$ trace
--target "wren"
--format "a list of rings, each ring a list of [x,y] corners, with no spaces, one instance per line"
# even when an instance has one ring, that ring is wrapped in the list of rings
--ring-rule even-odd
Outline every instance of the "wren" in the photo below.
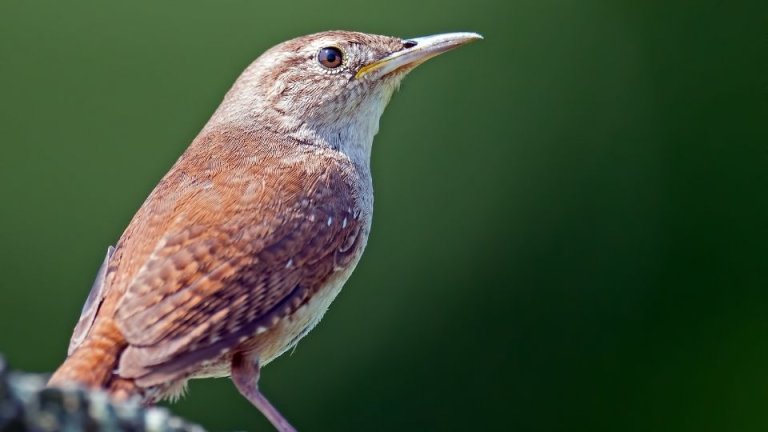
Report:
[[[370,155],[381,114],[403,77],[417,65],[444,52],[482,37],[474,33],[454,33],[407,39],[344,31],[328,31],[286,41],[265,52],[243,72],[204,128],[147,198],[115,246],[109,248],[70,341],[67,358],[50,379],[50,387],[73,383],[86,387],[105,389],[118,399],[137,396],[147,403],[180,396],[189,379],[231,376],[236,388],[281,431],[295,430],[258,390],[259,369],[293,346],[317,324],[358,263],[370,233],[373,202]]]

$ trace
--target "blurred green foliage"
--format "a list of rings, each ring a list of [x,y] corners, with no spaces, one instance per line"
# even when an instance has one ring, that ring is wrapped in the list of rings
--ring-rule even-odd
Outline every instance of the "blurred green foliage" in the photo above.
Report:
[[[338,28],[409,37],[446,31],[477,30],[487,39],[431,61],[409,75],[384,116],[373,157],[376,204],[375,221],[366,256],[323,322],[294,352],[266,368],[261,387],[290,420],[305,430],[503,430],[532,431],[767,430],[768,385],[768,205],[768,127],[768,5],[764,2],[699,2],[522,0],[335,2],[180,1],[0,1],[0,348],[15,367],[49,372],[64,358],[69,334],[107,246],[114,243],[146,195],[201,128],[239,72],[260,53],[281,40],[317,31]],[[267,424],[226,379],[194,382],[189,396],[173,410],[214,430],[270,430]]]

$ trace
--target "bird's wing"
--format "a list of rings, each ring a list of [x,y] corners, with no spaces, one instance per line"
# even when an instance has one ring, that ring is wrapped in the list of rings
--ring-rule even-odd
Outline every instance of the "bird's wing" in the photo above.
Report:
[[[100,268],[87,298],[83,306],[80,317],[73,331],[68,348],[68,355],[71,355],[80,344],[84,341],[90,330],[97,314],[98,309],[105,296],[105,278],[108,270],[110,259],[114,252],[115,248],[109,245],[106,256]]]
[[[321,175],[307,175],[294,167],[286,167],[284,158],[279,164],[261,160],[259,172],[270,172],[267,180],[258,173],[232,196],[244,204],[209,205],[229,198],[188,200],[190,208],[174,210],[176,216],[128,287],[117,309],[116,320],[128,344],[121,357],[118,372],[120,376],[135,379],[143,385],[161,382],[181,375],[204,362],[215,358],[245,339],[268,329],[306,302],[333,272],[349,264],[361,237],[360,207],[352,180],[339,167],[332,164],[322,169]],[[261,190],[250,190],[255,183]],[[217,188],[215,180],[209,190]]]

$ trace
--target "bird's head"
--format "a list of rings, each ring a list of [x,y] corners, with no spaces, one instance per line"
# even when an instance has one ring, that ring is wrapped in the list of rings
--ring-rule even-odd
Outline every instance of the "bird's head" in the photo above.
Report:
[[[369,153],[372,140],[378,129],[378,121],[392,94],[409,71],[430,58],[454,48],[481,38],[477,33],[452,33],[407,39],[345,31],[329,31],[301,37],[284,42],[265,52],[245,70],[228,94],[214,119],[237,122],[242,126],[258,129],[265,128],[303,140],[351,152],[358,150]]]

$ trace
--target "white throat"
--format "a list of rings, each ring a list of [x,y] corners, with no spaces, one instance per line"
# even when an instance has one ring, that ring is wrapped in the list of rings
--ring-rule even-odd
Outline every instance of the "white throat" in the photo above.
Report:
[[[337,113],[325,118],[309,120],[301,123],[298,129],[289,135],[299,140],[325,146],[341,152],[348,156],[358,167],[369,167],[373,140],[379,129],[380,118],[389,100],[389,93],[384,95],[367,100],[355,109]]]

